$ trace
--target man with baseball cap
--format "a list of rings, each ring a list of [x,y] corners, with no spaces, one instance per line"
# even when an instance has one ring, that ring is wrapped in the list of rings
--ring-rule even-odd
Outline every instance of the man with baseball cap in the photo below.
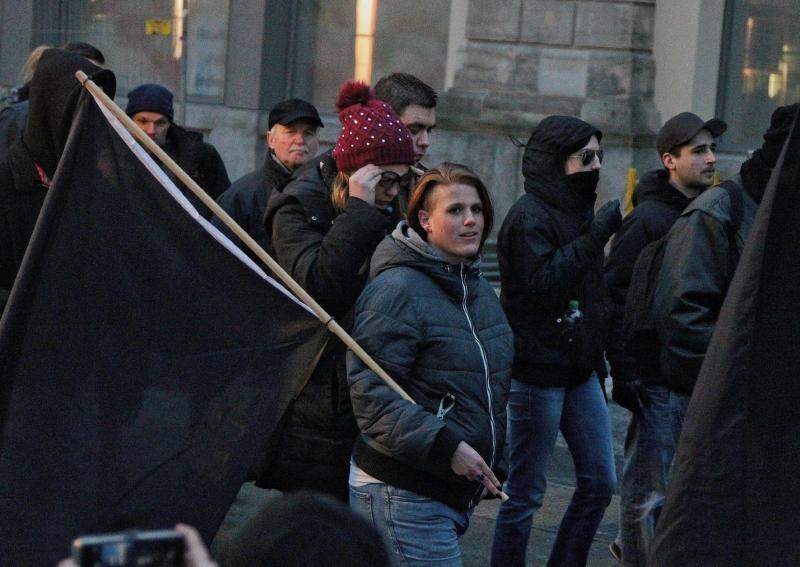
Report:
[[[727,129],[726,123],[716,118],[706,121],[691,112],[684,112],[669,119],[657,133],[656,145],[663,168],[643,174],[633,194],[634,209],[624,220],[614,238],[604,275],[612,301],[612,329],[607,354],[613,380],[613,400],[632,413],[625,445],[625,459],[620,486],[620,529],[618,541],[612,544],[612,553],[617,557],[621,553],[623,565],[645,567],[647,549],[653,537],[655,522],[661,506],[655,500],[664,496],[668,473],[677,441],[672,421],[685,413],[688,397],[670,390],[659,381],[658,360],[639,360],[625,352],[621,330],[626,298],[634,265],[642,249],[648,244],[665,236],[683,211],[695,197],[712,185],[715,171],[715,139]]]
[[[761,147],[740,167],[739,174],[698,196],[679,217],[668,235],[653,301],[653,318],[661,346],[659,373],[662,382],[670,391],[689,396],[693,390],[723,302],[748,236],[769,179],[800,108],[800,103],[775,109]]]
[[[657,135],[656,146],[663,164],[669,174],[669,182],[687,197],[692,198],[711,185],[714,177],[716,159],[715,154],[716,144],[714,140],[727,130],[727,124],[716,117],[704,122],[699,116],[689,112],[683,112],[673,117],[666,122]]]
[[[229,187],[230,181],[224,164],[217,150],[211,145],[204,142],[200,133],[188,131],[174,123],[173,93],[164,86],[156,84],[143,84],[129,92],[126,112],[143,131],[171,157],[178,165],[212,197],[216,198]],[[176,184],[183,189],[187,197],[203,216],[210,217],[210,211],[200,200],[169,172],[167,172]]]
[[[318,129],[324,126],[316,108],[311,104],[296,97],[276,104],[269,114],[268,121],[269,129],[265,136],[268,152],[263,164],[260,168],[240,178],[217,199],[218,204],[264,248],[269,250],[270,238],[265,229],[263,219],[267,203],[273,191],[281,191],[289,181],[293,172],[316,155],[319,146]],[[238,243],[238,241],[216,217],[212,223]]]

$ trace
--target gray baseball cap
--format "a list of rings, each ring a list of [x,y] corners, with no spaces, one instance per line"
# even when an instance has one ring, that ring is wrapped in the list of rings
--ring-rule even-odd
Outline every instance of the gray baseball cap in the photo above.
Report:
[[[690,112],[683,112],[669,119],[658,132],[656,140],[656,148],[660,155],[669,152],[676,147],[681,145],[691,140],[701,129],[707,129],[711,134],[713,138],[717,138],[727,130],[727,124],[722,119],[714,118],[704,122],[699,116]]]

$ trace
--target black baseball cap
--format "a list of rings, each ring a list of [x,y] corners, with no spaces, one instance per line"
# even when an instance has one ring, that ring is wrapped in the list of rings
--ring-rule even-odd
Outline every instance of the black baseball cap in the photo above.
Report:
[[[722,119],[714,118],[704,122],[699,116],[690,112],[683,112],[669,119],[658,132],[656,140],[656,147],[660,156],[685,143],[692,139],[700,130],[707,129],[711,134],[713,138],[717,138],[727,130],[727,124]]]
[[[268,128],[270,129],[276,124],[287,125],[299,119],[306,119],[316,124],[320,127],[324,127],[317,110],[313,105],[301,99],[293,98],[277,103],[269,113]]]

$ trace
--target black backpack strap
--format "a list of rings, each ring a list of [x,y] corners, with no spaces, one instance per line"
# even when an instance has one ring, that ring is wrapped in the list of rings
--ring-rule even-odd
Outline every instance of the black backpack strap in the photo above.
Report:
[[[742,222],[743,216],[744,203],[743,190],[739,183],[731,179],[721,182],[720,187],[728,193],[730,202],[730,209],[731,221],[728,227],[728,232],[729,250],[731,250],[731,274],[734,271],[739,259],[739,254],[736,242],[736,238]]]

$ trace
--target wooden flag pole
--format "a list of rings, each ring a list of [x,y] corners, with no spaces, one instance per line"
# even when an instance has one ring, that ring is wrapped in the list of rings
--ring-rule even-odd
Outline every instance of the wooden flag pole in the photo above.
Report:
[[[139,128],[131,118],[92,81],[88,77],[83,71],[77,71],[75,75],[82,85],[102,103],[148,151],[154,155],[192,191],[263,263],[302,301],[311,308],[318,319],[391,388],[402,397],[411,403],[415,403],[402,387],[387,374],[378,364],[296,281],[187,174],[145,133]],[[500,490],[500,500],[505,501],[510,498]]]
[[[148,151],[154,155],[192,191],[262,262],[304,303],[311,308],[317,318],[370,368],[401,396],[411,403],[416,403],[378,364],[295,280],[245,231],[165,152],[145,133],[139,128],[131,118],[92,81],[88,77],[83,71],[76,71],[76,77],[89,92],[102,102],[105,106]]]

